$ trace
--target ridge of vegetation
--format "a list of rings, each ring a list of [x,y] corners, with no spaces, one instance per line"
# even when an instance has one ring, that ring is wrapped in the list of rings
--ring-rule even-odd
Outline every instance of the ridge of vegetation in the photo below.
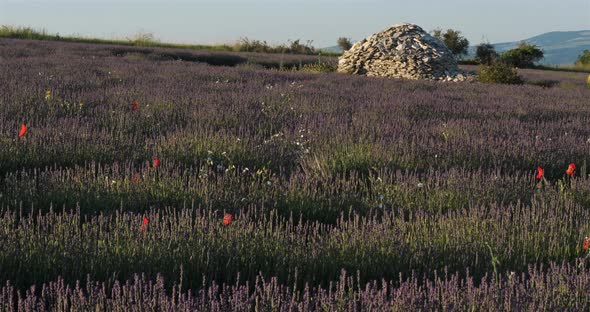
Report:
[[[237,52],[254,52],[273,53],[296,54],[333,56],[339,56],[340,53],[318,50],[311,46],[311,40],[305,44],[301,43],[299,39],[289,42],[289,46],[284,44],[273,46],[269,44],[265,41],[242,38],[233,44],[208,45],[198,44],[193,44],[171,43],[162,42],[150,33],[137,33],[133,37],[124,39],[107,39],[78,36],[62,36],[58,33],[54,34],[48,32],[44,29],[35,29],[31,27],[4,25],[0,25],[0,38],[6,38],[53,41],[72,42],[98,44],[108,44],[141,47],[176,48],[199,50]]]

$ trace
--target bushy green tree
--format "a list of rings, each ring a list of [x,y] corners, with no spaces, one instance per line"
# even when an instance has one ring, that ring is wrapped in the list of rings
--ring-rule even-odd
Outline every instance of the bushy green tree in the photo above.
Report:
[[[498,53],[495,50],[494,46],[488,43],[480,43],[476,48],[476,54],[475,59],[481,64],[487,65],[491,65],[498,57]]]
[[[337,41],[338,46],[344,51],[345,51],[349,50],[352,46],[352,44],[349,38],[344,37],[340,37]]]
[[[447,29],[444,33],[441,29],[437,29],[432,31],[432,35],[440,40],[450,49],[453,54],[457,56],[466,55],[468,52],[469,41],[464,37],[462,36],[460,31],[455,30],[451,29]]]
[[[518,47],[507,51],[502,54],[502,60],[508,64],[515,67],[523,68],[527,68],[534,67],[536,62],[540,61],[544,56],[543,51],[535,45],[524,43],[526,42],[521,42]]]
[[[578,58],[575,64],[578,65],[590,65],[590,50],[584,50],[582,54],[578,56]]]

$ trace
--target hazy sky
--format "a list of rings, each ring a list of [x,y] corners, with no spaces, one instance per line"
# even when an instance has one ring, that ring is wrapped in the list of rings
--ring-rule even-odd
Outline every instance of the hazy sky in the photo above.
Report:
[[[485,39],[491,42],[515,41],[550,31],[565,30],[590,30],[590,0],[389,0],[274,0],[232,0],[203,1],[155,0],[149,1],[129,0],[109,1],[87,0],[66,1],[60,0],[0,0],[0,24],[4,24],[44,28],[52,33],[69,34],[107,38],[128,38],[141,31],[153,33],[161,41],[205,44],[233,42],[241,37],[264,40],[274,44],[296,39],[312,40],[315,47],[325,47],[335,45],[336,38],[343,36],[358,40],[399,22],[412,22],[428,30],[440,27],[458,29],[475,45]]]

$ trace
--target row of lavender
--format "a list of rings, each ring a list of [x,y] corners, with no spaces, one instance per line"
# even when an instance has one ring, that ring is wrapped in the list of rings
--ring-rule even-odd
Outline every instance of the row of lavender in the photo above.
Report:
[[[324,284],[337,277],[341,269],[359,273],[363,281],[382,278],[395,279],[399,273],[418,272],[429,276],[445,268],[454,273],[468,266],[475,277],[480,278],[489,272],[522,271],[531,263],[570,262],[587,256],[588,246],[583,246],[584,237],[590,230],[587,220],[590,216],[588,209],[574,203],[560,194],[551,197],[535,200],[531,206],[519,204],[511,205],[470,206],[451,212],[435,214],[421,210],[405,212],[396,209],[386,212],[377,211],[362,217],[353,213],[345,214],[333,225],[279,216],[276,210],[262,211],[261,207],[252,206],[238,214],[230,222],[223,222],[224,212],[207,209],[161,209],[142,214],[121,211],[89,217],[77,212],[21,213],[18,209],[6,209],[0,221],[0,264],[0,280],[12,280],[16,286],[23,287],[52,280],[60,276],[71,282],[89,275],[99,280],[130,278],[134,272],[144,272],[151,277],[161,273],[169,281],[176,281],[179,270],[184,269],[185,285],[197,289],[202,276],[221,283],[232,283],[238,274],[250,281],[261,271],[265,276],[276,276],[281,283],[290,284],[297,275],[300,282]]]
[[[79,205],[82,213],[89,214],[99,212],[108,213],[123,208],[129,211],[141,212],[160,207],[205,206],[234,213],[247,206],[254,205],[278,209],[281,215],[285,216],[302,214],[305,220],[316,220],[333,224],[341,213],[351,209],[357,213],[364,214],[371,210],[390,211],[394,209],[413,211],[420,209],[434,213],[464,209],[470,204],[486,205],[494,203],[512,204],[520,202],[529,204],[534,196],[544,197],[558,191],[550,183],[537,180],[531,170],[516,174],[450,169],[444,172],[431,172],[420,174],[382,169],[376,170],[367,177],[357,172],[331,175],[312,172],[296,172],[286,179],[268,172],[231,168],[220,169],[213,165],[196,168],[184,168],[161,160],[159,167],[145,166],[134,167],[132,163],[105,165],[93,163],[81,167],[65,168],[56,168],[8,173],[0,181],[3,186],[0,204],[32,206],[46,210],[51,205],[59,209],[63,206],[70,208]],[[576,203],[586,205],[590,200],[590,184],[586,177],[571,178],[565,175],[554,183],[558,186],[568,185],[566,190]],[[573,174],[583,175],[587,168],[583,167]]]
[[[0,281],[9,281],[19,290],[63,278],[70,285],[89,276],[106,284],[95,289],[106,307],[115,280],[124,281],[141,271],[150,279],[160,276],[168,281],[167,293],[154,293],[151,303],[175,300],[169,304],[226,304],[232,295],[233,305],[264,304],[269,290],[281,288],[267,304],[292,303],[305,310],[307,297],[313,309],[337,303],[360,307],[371,301],[402,308],[399,297],[405,294],[410,305],[424,301],[424,309],[436,309],[438,301],[423,297],[436,292],[460,307],[502,304],[518,307],[548,308],[547,297],[561,298],[573,309],[585,309],[587,295],[580,293],[589,277],[587,271],[573,269],[589,253],[583,239],[590,234],[590,183],[585,165],[590,159],[588,90],[471,84],[447,84],[211,66],[199,63],[199,52],[192,56],[169,50],[124,51],[105,46],[10,40],[0,40],[0,208]],[[483,277],[500,273],[505,284],[484,280],[480,286],[452,287],[446,293],[421,279],[388,286],[390,292],[359,286],[373,280],[396,280],[413,272],[432,281],[436,271],[463,272],[469,266],[476,286]],[[328,282],[338,280],[341,271],[358,272],[358,281],[343,295],[329,294]],[[202,279],[228,285],[256,280],[261,275],[266,282],[273,275],[275,286],[233,289],[229,285],[215,293]],[[196,300],[169,298],[172,283],[179,284],[181,275],[183,287],[216,294]],[[561,275],[575,295],[551,292],[539,279],[556,279]],[[565,263],[559,270],[521,275],[530,265],[553,263]],[[284,285],[302,287],[309,283],[310,294],[292,293]],[[69,295],[70,302],[95,294],[86,291]],[[64,300],[47,296],[41,299],[47,306]],[[539,286],[540,295],[523,295]],[[234,218],[224,224],[224,213],[231,213]],[[536,179],[538,165],[543,168],[544,176]],[[513,270],[520,279],[504,276]],[[571,162],[578,167],[565,173]],[[467,277],[458,273],[453,282]],[[144,279],[141,290],[151,285]],[[510,294],[523,294],[512,300]]]
[[[165,281],[160,275],[153,281],[140,274],[124,283],[115,281],[112,288],[88,278],[85,283],[68,284],[62,279],[23,291],[16,290],[8,284],[0,289],[0,308],[4,311],[303,311],[437,311],[445,310],[500,311],[584,311],[590,308],[587,292],[590,287],[590,271],[582,266],[558,265],[552,264],[547,268],[533,266],[520,275],[512,272],[498,276],[487,276],[477,282],[467,273],[464,279],[455,274],[442,274],[432,279],[423,279],[417,276],[403,277],[393,281],[377,280],[364,284],[354,276],[342,271],[340,278],[329,285],[298,288],[278,283],[276,278],[265,279],[261,275],[251,282],[205,286],[197,291],[187,290],[177,283],[170,292],[166,291]]]

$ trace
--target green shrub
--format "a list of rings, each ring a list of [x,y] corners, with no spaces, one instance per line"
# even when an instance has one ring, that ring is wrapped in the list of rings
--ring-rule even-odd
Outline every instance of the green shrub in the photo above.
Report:
[[[481,65],[478,77],[479,82],[490,83],[515,84],[522,84],[523,82],[522,78],[518,75],[516,69],[510,65],[506,63],[502,62],[496,62],[491,65]]]
[[[308,64],[306,64],[302,66],[301,71],[308,72],[316,73],[320,73],[335,72],[337,68],[334,64],[330,64],[330,63],[318,61],[319,62]]]

